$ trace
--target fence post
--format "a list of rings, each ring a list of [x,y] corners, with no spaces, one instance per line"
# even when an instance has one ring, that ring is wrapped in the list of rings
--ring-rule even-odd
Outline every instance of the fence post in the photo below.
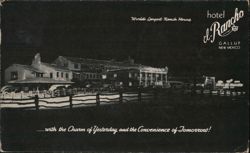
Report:
[[[138,94],[138,102],[141,103],[141,89],[139,89]]]
[[[74,92],[74,94],[78,94],[78,89],[76,88]]]
[[[96,106],[100,106],[100,96],[99,92],[97,92],[96,97]]]
[[[119,93],[119,103],[122,103],[123,101],[123,94],[121,90]]]
[[[70,94],[69,99],[70,105],[70,109],[74,108],[73,107],[72,100],[72,94]]]
[[[36,110],[39,110],[39,99],[38,95],[35,95],[34,99],[36,100],[34,101],[35,103]]]
[[[12,97],[12,101],[14,98],[14,92],[11,92]]]

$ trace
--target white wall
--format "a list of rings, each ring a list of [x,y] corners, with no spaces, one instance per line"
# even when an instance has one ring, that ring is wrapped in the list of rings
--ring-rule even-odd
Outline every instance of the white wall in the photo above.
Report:
[[[11,72],[16,72],[18,73],[18,77],[17,80],[22,80],[30,78],[35,78],[35,73],[32,72],[32,71],[24,69],[23,67],[16,65],[12,65],[8,67],[5,71],[5,82],[11,81]]]
[[[43,77],[51,78],[50,77],[50,73],[54,74],[53,75],[53,79],[58,80],[70,81],[73,77],[73,75],[71,71],[66,70],[56,69],[52,67],[46,65],[42,63],[40,64],[33,64],[32,66],[38,69],[43,72],[44,72]],[[57,72],[59,72],[59,77],[57,77]],[[68,78],[66,78],[66,73],[68,73]],[[63,77],[61,77],[61,73],[63,73]]]

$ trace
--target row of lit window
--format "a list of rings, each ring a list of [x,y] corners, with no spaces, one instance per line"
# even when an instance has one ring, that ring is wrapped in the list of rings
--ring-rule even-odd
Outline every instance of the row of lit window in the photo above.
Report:
[[[36,77],[43,77],[43,73],[36,73]]]
[[[133,77],[133,74],[131,73],[129,73],[128,77],[131,78]],[[114,73],[113,76],[115,78],[117,78],[117,73]],[[138,73],[134,73],[134,77],[137,77],[138,75]]]
[[[97,74],[93,74],[95,73],[91,74],[86,74],[86,78],[89,79],[97,79],[101,78],[101,75]]]
[[[56,75],[57,79],[58,78],[60,77],[60,72],[57,72]],[[65,78],[69,78],[69,74],[67,73],[65,73],[65,77]],[[53,73],[51,71],[50,75],[50,78],[53,78]],[[64,73],[62,72],[61,71],[61,78],[63,78],[64,77]]]
[[[78,78],[82,77],[88,79],[97,79],[101,78],[101,75],[100,74],[92,73],[88,73],[81,76],[82,75],[78,74],[74,73],[73,76],[73,78]]]
[[[159,74],[153,74],[155,73],[151,74],[153,73],[148,73],[147,75],[144,73],[142,73],[142,77],[147,77],[145,76],[150,77],[152,76],[153,78],[158,77],[156,78],[160,79],[160,77],[165,78],[165,74],[162,75],[162,76]],[[134,77],[138,77],[138,73],[129,73],[128,77],[130,78]],[[114,73],[113,76],[115,78],[117,78],[117,73]]]
[[[123,82],[118,82],[115,84],[122,86],[123,84]],[[131,82],[128,83],[129,86],[133,86],[133,83]]]
[[[74,69],[81,69],[79,68],[86,69],[90,69],[91,66],[83,64],[75,63],[74,64]],[[107,69],[103,66],[99,66],[97,67],[99,68],[95,67],[96,70],[101,69]]]
[[[150,77],[152,76],[153,77],[161,77],[161,75],[164,79],[165,75],[166,74],[162,74],[148,73],[142,73],[142,77],[147,77],[145,76]]]

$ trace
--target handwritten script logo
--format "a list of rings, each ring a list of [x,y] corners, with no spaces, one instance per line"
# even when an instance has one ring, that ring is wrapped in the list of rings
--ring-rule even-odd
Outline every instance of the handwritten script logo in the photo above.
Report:
[[[240,19],[244,17],[244,11],[242,10],[238,11],[238,7],[237,9],[236,7],[234,16],[229,19],[224,23],[222,25],[217,21],[213,22],[210,27],[206,29],[206,33],[204,37],[203,38],[203,42],[205,43],[209,42],[212,43],[214,42],[217,35],[221,37],[224,37],[229,35],[230,33],[238,31],[238,29],[239,27],[235,25]]]

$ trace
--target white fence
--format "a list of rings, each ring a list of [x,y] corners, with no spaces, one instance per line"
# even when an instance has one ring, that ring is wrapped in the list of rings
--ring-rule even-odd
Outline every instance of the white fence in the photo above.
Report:
[[[177,95],[171,95],[176,93],[176,90],[170,90],[166,92],[159,92],[157,90],[149,92],[142,92],[140,91],[136,92],[132,92],[100,93],[83,93],[74,95],[59,97],[50,97],[52,96],[45,93],[40,93],[36,95],[32,93],[13,93],[2,95],[0,95],[0,108],[15,108],[42,109],[66,108],[96,106],[111,104],[116,104],[130,102],[142,102],[153,101],[151,100],[156,99],[159,93],[164,94],[159,98],[164,98],[164,96],[180,96],[180,93],[187,95],[193,93],[191,90],[180,90]],[[199,95],[210,96],[242,96],[246,94],[246,92],[228,91],[224,91],[202,90],[195,90],[195,94]]]

